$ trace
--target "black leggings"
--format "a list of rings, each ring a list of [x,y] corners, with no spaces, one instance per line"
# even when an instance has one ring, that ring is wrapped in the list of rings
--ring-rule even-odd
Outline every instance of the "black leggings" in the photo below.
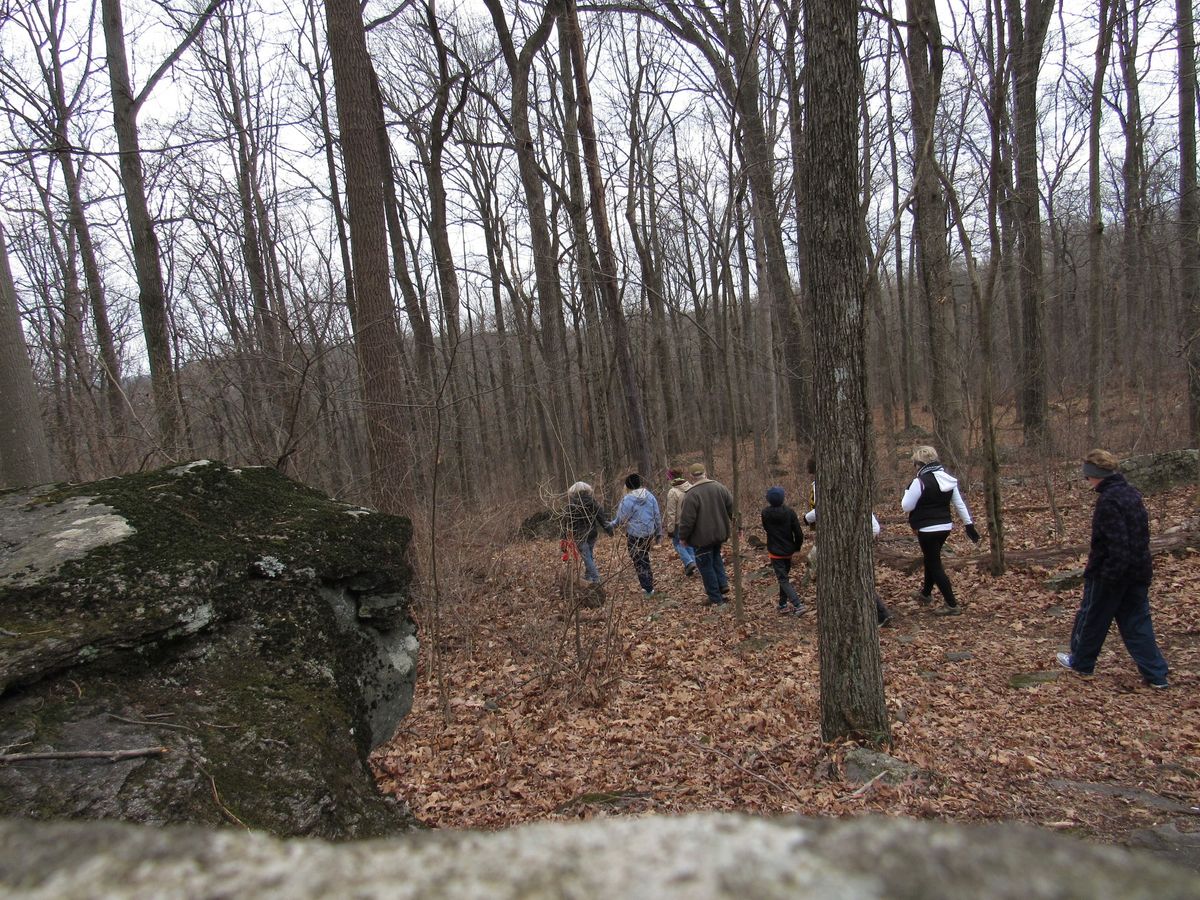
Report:
[[[916,532],[923,557],[924,571],[923,594],[930,596],[934,585],[938,586],[947,606],[956,606],[957,602],[950,581],[941,562],[941,550],[949,535],[949,531]]]

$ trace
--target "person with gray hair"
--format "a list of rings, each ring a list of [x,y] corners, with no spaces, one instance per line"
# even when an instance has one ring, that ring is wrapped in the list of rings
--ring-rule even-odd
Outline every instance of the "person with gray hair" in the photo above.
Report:
[[[595,499],[591,485],[579,480],[569,487],[567,493],[567,503],[562,522],[562,536],[564,541],[573,541],[585,568],[584,580],[592,584],[600,584],[601,578],[594,560],[594,548],[600,529],[611,535],[612,531],[606,524],[607,514]]]
[[[1168,665],[1156,642],[1151,616],[1148,593],[1152,572],[1148,515],[1140,492],[1125,480],[1115,456],[1106,450],[1096,449],[1088,453],[1082,465],[1082,474],[1099,495],[1093,512],[1090,550],[1084,573],[1084,591],[1071,633],[1070,652],[1056,654],[1059,664],[1081,675],[1090,676],[1114,618],[1127,650],[1146,684],[1154,688],[1168,688]]]
[[[922,552],[924,575],[923,587],[912,595],[920,603],[932,602],[932,589],[936,585],[943,596],[943,605],[933,611],[935,615],[958,615],[961,609],[941,560],[942,547],[952,531],[951,504],[963,523],[966,534],[976,544],[980,537],[959,490],[957,479],[945,470],[940,463],[936,449],[928,445],[915,447],[911,458],[917,468],[916,475],[903,495],[901,504],[917,537]]]

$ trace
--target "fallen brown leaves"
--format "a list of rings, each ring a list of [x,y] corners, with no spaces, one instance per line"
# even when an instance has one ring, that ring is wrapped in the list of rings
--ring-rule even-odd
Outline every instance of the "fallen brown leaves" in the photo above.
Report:
[[[893,755],[936,773],[931,783],[853,785],[839,778],[842,748],[819,741],[815,616],[781,617],[775,612],[775,584],[758,550],[743,556],[746,621],[734,623],[732,608],[706,609],[699,579],[686,579],[667,541],[652,554],[659,596],[643,598],[624,553],[624,541],[602,539],[596,550],[608,603],[572,614],[556,542],[515,543],[502,549],[469,580],[472,590],[443,607],[448,706],[427,674],[418,685],[415,704],[399,735],[373,757],[381,787],[403,799],[430,826],[496,828],[536,819],[715,810],[842,816],[869,812],[960,820],[1018,819],[1106,839],[1183,814],[1200,799],[1200,556],[1159,557],[1151,596],[1158,636],[1173,670],[1171,691],[1144,688],[1114,628],[1091,680],[1062,671],[1057,680],[1018,689],[1008,683],[1015,674],[1057,670],[1053,654],[1067,644],[1078,593],[1053,594],[1041,585],[1047,571],[1013,571],[997,580],[969,565],[951,575],[965,608],[961,617],[940,620],[908,599],[918,577],[881,565],[876,573],[881,594],[896,614],[894,625],[881,631],[887,699],[893,717]],[[1015,510],[1006,521],[1009,548],[1086,544],[1092,497],[1070,481],[1059,498],[1067,529],[1057,535],[1033,488],[1007,495]],[[1197,496],[1185,489],[1148,499],[1154,534],[1193,517]],[[918,551],[901,525],[884,525],[890,547]],[[978,553],[957,530],[950,546],[961,555]],[[1125,787],[1111,796],[1087,790],[1090,783]],[[1196,830],[1200,819],[1177,819],[1183,830]],[[1163,798],[1169,811],[1137,798]]]

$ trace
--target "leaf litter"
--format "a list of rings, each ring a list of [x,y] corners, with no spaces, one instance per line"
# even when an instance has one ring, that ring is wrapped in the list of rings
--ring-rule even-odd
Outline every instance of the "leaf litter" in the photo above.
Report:
[[[879,631],[894,756],[933,775],[892,786],[880,780],[858,785],[842,778],[842,759],[851,746],[820,742],[816,615],[782,616],[776,612],[776,587],[762,551],[743,546],[744,622],[735,622],[732,607],[705,608],[700,577],[686,579],[668,541],[652,550],[657,596],[642,596],[620,540],[601,537],[595,553],[605,581],[603,606],[586,609],[576,561],[562,561],[557,541],[515,542],[497,551],[442,597],[440,646],[445,691],[427,668],[420,675],[414,705],[396,737],[372,757],[380,788],[406,802],[420,819],[432,827],[498,828],[531,821],[712,810],[833,817],[874,813],[967,822],[1018,820],[1103,841],[1119,841],[1132,830],[1174,821],[1182,831],[1200,830],[1200,553],[1156,556],[1151,599],[1156,633],[1171,666],[1171,690],[1144,687],[1113,626],[1092,679],[1082,679],[1056,666],[1054,653],[1067,646],[1079,589],[1055,593],[1042,584],[1046,575],[1083,565],[1085,559],[1044,567],[1031,563],[994,579],[981,564],[983,554],[956,529],[950,542],[952,579],[965,613],[940,619],[908,598],[921,576],[877,562],[877,588],[894,613],[893,624]],[[1005,519],[1008,549],[1087,545],[1093,497],[1073,485],[1061,505],[1066,532],[1059,536],[1031,493],[1017,487],[1005,499],[1018,510]],[[1197,492],[1189,488],[1146,497],[1153,533],[1196,524]],[[919,561],[919,552],[900,517],[883,518],[888,549]],[[812,584],[803,598],[815,609]]]

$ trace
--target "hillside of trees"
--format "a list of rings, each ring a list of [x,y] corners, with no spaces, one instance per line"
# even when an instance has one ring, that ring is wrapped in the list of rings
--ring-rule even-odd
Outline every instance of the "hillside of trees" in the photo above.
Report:
[[[827,431],[818,406],[829,292],[812,284],[828,219],[804,201],[840,161],[850,163],[858,235],[838,251],[862,263],[848,339],[862,346],[866,401],[892,433],[932,415],[934,439],[956,463],[993,444],[996,418],[1017,417],[1024,445],[1073,452],[1114,439],[1105,423],[1115,404],[1137,403],[1141,422],[1125,450],[1184,444],[1197,435],[1197,221],[1193,12],[1190,2],[1107,0],[1094,8],[1044,1],[870,4],[857,13],[857,69],[834,72],[815,54],[802,3],[506,3],[307,4],[283,10],[230,0],[183,8],[145,0],[32,0],[11,5],[0,27],[5,129],[0,199],[18,319],[6,319],[9,339],[25,337],[48,450],[43,464],[56,477],[87,479],[167,459],[215,456],[237,463],[274,465],[335,495],[395,509],[426,505],[433,489],[468,505],[512,496],[515,485],[565,485],[584,472],[611,479],[632,468],[647,474],[683,451],[710,457],[717,442],[748,440],[756,468]],[[854,99],[853,145],[828,153],[829,128],[814,126],[822,92]]]

